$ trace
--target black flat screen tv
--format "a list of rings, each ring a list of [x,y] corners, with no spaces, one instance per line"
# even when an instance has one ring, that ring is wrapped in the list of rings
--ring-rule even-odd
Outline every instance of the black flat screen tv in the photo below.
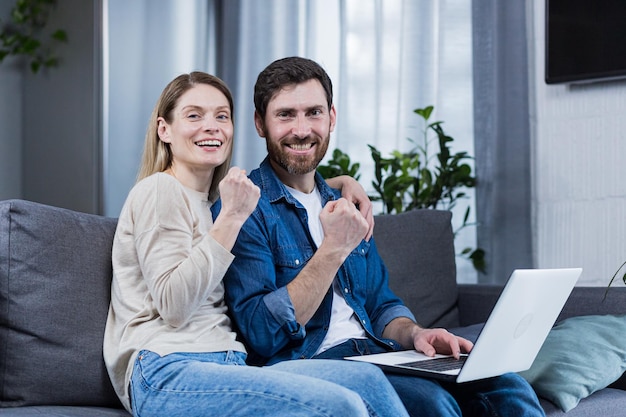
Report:
[[[547,84],[586,82],[626,78],[626,0],[546,0],[545,33],[545,80]]]

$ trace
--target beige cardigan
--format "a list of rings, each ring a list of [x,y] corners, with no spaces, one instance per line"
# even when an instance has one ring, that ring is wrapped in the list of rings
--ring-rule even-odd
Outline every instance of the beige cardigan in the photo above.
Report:
[[[144,348],[163,356],[175,352],[194,352],[245,351],[244,346],[235,340],[224,299],[223,277],[234,257],[207,233],[213,223],[207,195],[184,187],[176,178],[164,173],[157,173],[141,181],[131,190],[120,215],[113,244],[112,258],[113,266],[112,296],[104,338],[104,359],[114,387],[124,406],[130,411],[128,385],[136,354]]]

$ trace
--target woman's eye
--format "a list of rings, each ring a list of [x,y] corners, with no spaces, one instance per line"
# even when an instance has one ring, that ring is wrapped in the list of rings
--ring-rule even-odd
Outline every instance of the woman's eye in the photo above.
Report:
[[[217,119],[222,121],[226,121],[230,119],[229,115],[225,114],[219,114],[217,117]]]

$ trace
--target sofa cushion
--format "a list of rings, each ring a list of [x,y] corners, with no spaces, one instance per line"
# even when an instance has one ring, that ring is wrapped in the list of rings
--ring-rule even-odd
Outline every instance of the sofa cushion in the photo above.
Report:
[[[412,311],[421,325],[427,327],[443,327],[450,328],[460,326],[457,305],[458,292],[456,280],[456,270],[454,240],[451,223],[451,211],[425,209],[410,211],[398,214],[376,216],[375,221],[374,236],[379,252],[389,271],[390,286]]]
[[[626,406],[626,394],[621,390],[608,388],[596,392],[581,400],[575,408],[565,413],[558,407],[547,400],[540,398],[540,403],[545,411],[546,417],[623,417]]]
[[[538,395],[551,401],[565,412],[577,406],[580,400],[616,381],[626,371],[626,344],[624,338],[626,331],[626,316],[601,315],[570,317],[558,324],[551,330],[538,355],[530,369],[520,373],[533,387]]]
[[[77,405],[115,407],[121,406],[112,388],[102,357],[102,343],[110,296],[112,240],[117,220],[19,200],[0,201],[0,341],[0,407],[35,405]]]

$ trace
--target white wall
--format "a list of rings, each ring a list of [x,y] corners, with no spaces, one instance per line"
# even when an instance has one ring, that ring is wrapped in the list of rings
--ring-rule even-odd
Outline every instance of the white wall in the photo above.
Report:
[[[626,259],[626,80],[580,85],[547,85],[544,81],[544,0],[533,0],[529,33],[530,71],[533,192],[532,192],[534,257],[536,267],[557,267],[582,266],[584,271],[578,285],[606,286],[614,272]]]

